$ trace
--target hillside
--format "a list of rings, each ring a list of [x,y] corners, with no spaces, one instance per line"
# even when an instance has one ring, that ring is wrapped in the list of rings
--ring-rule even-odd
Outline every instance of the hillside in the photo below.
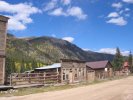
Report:
[[[61,39],[59,39],[51,37],[41,37],[23,38],[17,38],[12,35],[8,34],[7,45],[7,60],[9,62],[8,60],[12,60],[14,61],[11,61],[16,63],[14,64],[19,65],[19,67],[21,67],[23,62],[25,63],[25,66],[28,66],[33,67],[33,65],[30,65],[36,62],[36,64],[34,64],[34,67],[38,66],[38,67],[44,64],[48,64],[56,62],[59,62],[61,58],[72,59],[76,59],[89,61],[102,60],[112,60],[114,56],[109,54],[95,53],[97,52],[87,51],[89,52],[84,51],[80,48],[73,44],[68,42]],[[21,63],[21,66],[20,64],[16,64],[17,63]],[[28,68],[31,69],[33,68]],[[27,62],[27,65],[26,64]]]

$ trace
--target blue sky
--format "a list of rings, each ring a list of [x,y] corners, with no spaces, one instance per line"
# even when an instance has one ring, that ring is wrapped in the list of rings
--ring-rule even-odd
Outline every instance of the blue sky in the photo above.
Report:
[[[67,40],[86,50],[93,50],[93,51],[109,53],[114,54],[115,52],[115,48],[118,47],[121,49],[123,55],[127,55],[129,52],[129,50],[133,51],[133,46],[131,45],[133,36],[133,0],[0,0],[0,14],[10,17],[10,19],[8,25],[8,32],[12,33],[18,37],[41,36],[51,36]]]

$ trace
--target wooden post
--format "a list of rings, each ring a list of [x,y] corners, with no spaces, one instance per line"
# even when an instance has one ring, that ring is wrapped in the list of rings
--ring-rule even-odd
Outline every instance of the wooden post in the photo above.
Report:
[[[12,74],[10,74],[10,86],[12,86]]]
[[[45,84],[45,79],[46,73],[44,71],[44,75],[43,78],[44,76],[43,84]]]

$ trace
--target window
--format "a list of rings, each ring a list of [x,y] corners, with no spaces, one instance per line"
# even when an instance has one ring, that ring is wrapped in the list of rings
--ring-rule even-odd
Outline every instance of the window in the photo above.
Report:
[[[65,73],[63,73],[63,80],[65,80]]]
[[[66,74],[66,80],[68,80],[68,74]]]

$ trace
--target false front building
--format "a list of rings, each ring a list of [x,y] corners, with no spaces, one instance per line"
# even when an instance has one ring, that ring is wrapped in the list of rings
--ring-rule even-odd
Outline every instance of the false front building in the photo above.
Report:
[[[0,15],[0,85],[4,84],[5,74],[5,56],[6,42],[6,36],[7,24],[8,18]]]

